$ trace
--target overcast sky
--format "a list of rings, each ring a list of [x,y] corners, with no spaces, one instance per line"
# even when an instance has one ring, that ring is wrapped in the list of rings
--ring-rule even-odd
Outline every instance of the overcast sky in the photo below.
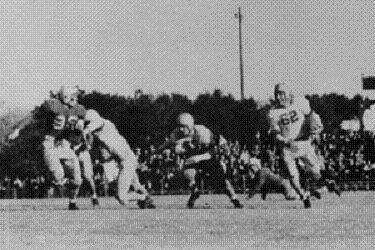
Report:
[[[375,76],[375,2],[370,0],[331,0],[290,1],[274,0],[192,0],[188,1],[146,0],[123,1],[57,0],[30,1],[12,0],[0,0],[0,40],[1,44],[0,71],[0,98],[9,104],[29,108],[42,102],[48,95],[50,90],[57,90],[63,84],[79,86],[87,91],[97,90],[101,92],[131,96],[138,87],[145,92],[155,94],[177,92],[195,98],[197,94],[218,88],[240,98],[239,73],[238,20],[233,16],[241,5],[243,15],[243,43],[245,96],[265,101],[271,96],[276,82],[288,82],[297,94],[326,93],[335,92],[351,96],[361,92],[361,73]]]

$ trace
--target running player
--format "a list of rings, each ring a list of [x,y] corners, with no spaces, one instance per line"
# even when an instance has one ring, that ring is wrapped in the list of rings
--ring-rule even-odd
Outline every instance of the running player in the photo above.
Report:
[[[70,190],[69,197],[69,210],[77,210],[76,200],[82,180],[79,159],[71,147],[71,143],[68,139],[72,131],[79,130],[83,130],[84,126],[84,118],[86,110],[83,106],[77,103],[78,93],[78,89],[74,87],[62,87],[56,97],[54,95],[41,106],[41,115],[46,127],[46,134],[42,143],[44,161],[52,175],[54,185],[64,185],[66,176],[69,180],[68,190]],[[20,131],[33,120],[33,114],[30,114],[18,124],[13,133],[8,136],[9,140],[13,140],[18,137]]]
[[[301,159],[305,166],[305,172],[315,180],[319,180],[321,178],[320,169],[320,162],[311,143],[309,131],[306,130],[305,122],[305,117],[312,116],[313,112],[307,99],[303,98],[299,99],[294,99],[287,85],[283,83],[280,83],[275,86],[274,94],[276,103],[274,107],[269,111],[268,116],[270,131],[275,138],[276,142],[280,144],[282,148],[281,157],[285,164],[290,176],[290,180],[293,187],[304,203],[306,209],[307,208],[311,207],[308,193],[301,187],[299,174],[295,160],[297,159]]]

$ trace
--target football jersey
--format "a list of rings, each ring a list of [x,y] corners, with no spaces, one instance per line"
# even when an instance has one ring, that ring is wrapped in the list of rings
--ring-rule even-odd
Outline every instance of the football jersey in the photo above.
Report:
[[[280,106],[275,106],[269,111],[268,118],[271,133],[272,132],[280,133],[283,137],[293,140],[301,139],[308,137],[308,133],[305,128],[304,124],[305,116],[311,112],[311,109],[308,100],[302,99],[294,102],[287,108]]]
[[[115,125],[110,121],[102,118],[102,123],[101,127],[93,128],[92,134],[97,137],[100,145],[101,143],[110,153],[116,157],[121,160],[132,160],[137,162],[137,158],[126,139],[121,135]]]
[[[41,128],[45,129],[46,133],[53,136],[62,136],[62,134],[67,135],[66,130],[70,131],[74,131],[78,119],[82,119],[84,116],[86,111],[84,107],[78,104],[75,106],[70,108],[62,103],[59,99],[53,98],[46,101],[42,104],[40,112],[36,113],[36,120],[42,120]],[[33,122],[34,118],[34,113],[30,113],[30,114],[17,124],[15,128],[21,130],[29,124]]]
[[[45,102],[42,107],[47,120],[46,126],[47,130],[50,130],[51,134],[57,136],[62,136],[67,139],[71,139],[75,140],[76,134],[77,136],[81,133],[75,129],[78,119],[82,119],[84,117],[86,110],[82,105],[78,104],[72,107],[67,107],[69,106],[63,104],[60,100],[56,99],[50,99]]]

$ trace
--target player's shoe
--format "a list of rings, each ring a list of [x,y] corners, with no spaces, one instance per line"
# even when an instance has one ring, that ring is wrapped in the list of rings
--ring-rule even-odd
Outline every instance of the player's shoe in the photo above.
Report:
[[[117,201],[118,201],[120,205],[125,206],[126,204],[127,203],[123,200],[119,198],[121,197],[117,196],[119,195],[117,194],[114,196]]]
[[[317,190],[311,190],[311,195],[315,197],[320,200],[322,197],[321,193]]]
[[[93,198],[91,199],[93,207],[98,207],[99,205],[99,203],[98,198]]]
[[[199,198],[200,194],[199,192],[196,192],[192,193],[188,201],[187,206],[190,209],[194,208],[195,201]]]
[[[79,210],[79,209],[75,202],[69,202],[68,210]]]
[[[304,204],[304,208],[308,209],[311,208],[310,194],[311,193],[307,192],[303,195],[302,200]]]
[[[269,191],[265,188],[262,188],[261,193],[261,198],[262,200],[266,200],[268,192]]]
[[[341,196],[341,191],[339,187],[335,181],[334,180],[330,180],[328,183],[328,186],[327,184],[329,192],[333,192],[337,194],[339,196]]]
[[[150,196],[145,196],[147,197],[143,200],[139,200],[137,203],[139,207],[139,208],[144,209],[155,209],[156,207],[153,203],[153,201]]]
[[[252,198],[256,195],[257,192],[253,189],[252,188],[249,192],[249,193],[246,199],[248,200]]]
[[[303,200],[304,206],[304,208],[308,209],[311,208],[311,202],[309,198],[307,198]]]
[[[230,201],[233,203],[233,204],[235,208],[242,209],[244,207],[240,202],[238,199],[234,199]]]

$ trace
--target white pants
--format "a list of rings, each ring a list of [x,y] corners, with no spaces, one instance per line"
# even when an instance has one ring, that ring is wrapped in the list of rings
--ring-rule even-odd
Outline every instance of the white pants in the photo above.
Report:
[[[43,146],[43,152],[44,160],[55,181],[61,182],[66,175],[69,178],[72,184],[76,186],[80,186],[82,182],[79,160],[77,156],[74,151],[70,148],[70,144],[67,140],[63,140],[58,144],[55,143],[55,138],[51,136],[46,136],[42,144]],[[65,161],[66,164],[63,164],[62,161]]]
[[[315,180],[320,179],[321,175],[320,171],[321,169],[321,162],[318,157],[313,146],[312,147],[311,141],[294,141],[295,148],[291,149],[292,148],[285,147],[283,151],[284,159],[288,167],[289,173],[292,177],[294,176],[298,176],[298,170],[295,161],[296,159],[300,159],[304,166],[304,171],[309,175]]]

